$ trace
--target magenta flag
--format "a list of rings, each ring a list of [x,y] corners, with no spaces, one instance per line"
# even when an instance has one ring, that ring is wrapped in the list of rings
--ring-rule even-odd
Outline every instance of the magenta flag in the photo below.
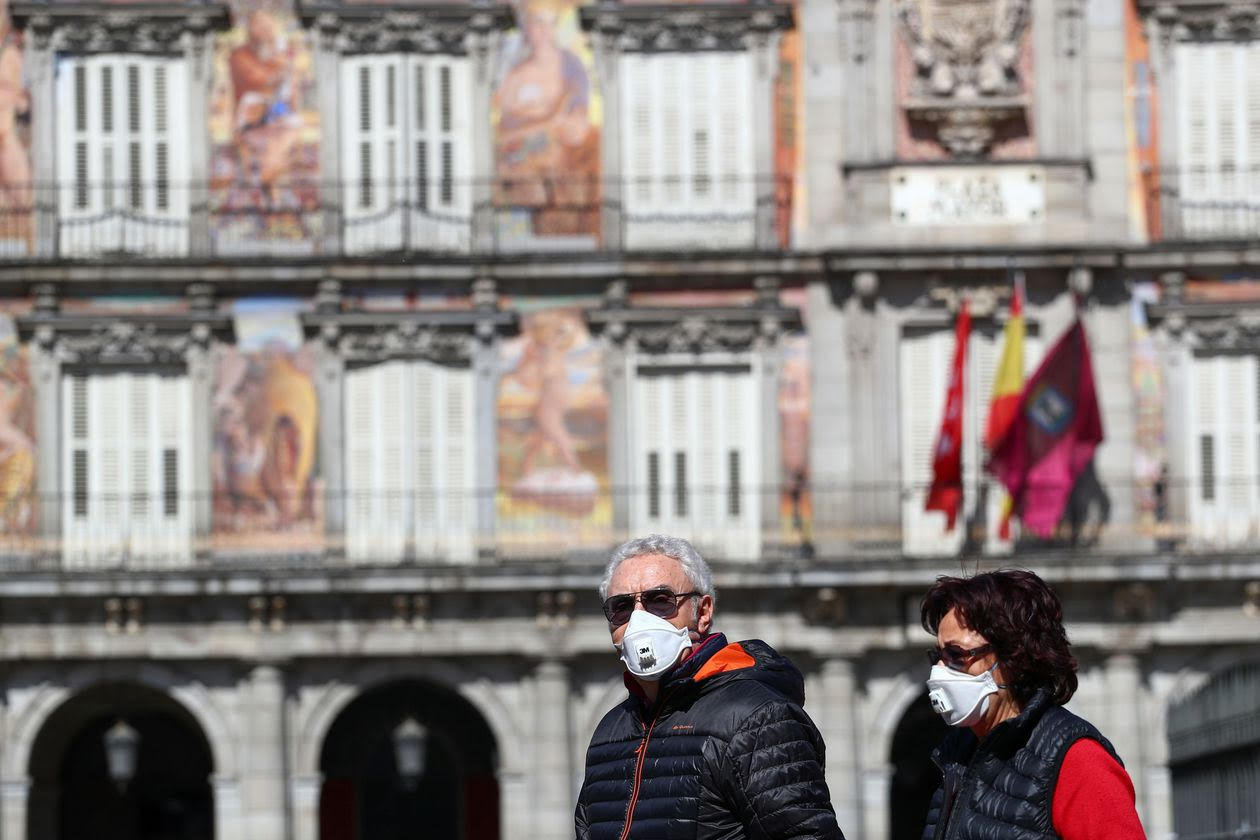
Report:
[[[1103,429],[1097,399],[1088,344],[1082,322],[1078,319],[1051,350],[1026,384],[1019,400],[1018,414],[994,446],[986,469],[1004,484],[1025,527],[1041,537],[1049,537],[1058,523],[1076,479],[1092,458],[1096,447],[1103,439]]]

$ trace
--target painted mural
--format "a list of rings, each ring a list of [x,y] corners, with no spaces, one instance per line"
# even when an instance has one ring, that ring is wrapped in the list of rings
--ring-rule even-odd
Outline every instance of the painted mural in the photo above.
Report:
[[[1131,232],[1137,239],[1147,235],[1152,241],[1160,240],[1163,232],[1159,164],[1157,87],[1155,83],[1148,39],[1137,10],[1135,0],[1125,2],[1126,54],[1126,97],[1128,104],[1125,116],[1127,159],[1130,189],[1128,217],[1131,221]]]
[[[9,538],[31,536],[35,531],[38,513],[36,501],[35,404],[26,348],[19,343],[15,326],[10,313],[0,314],[0,546]]]
[[[26,254],[30,248],[33,225],[31,184],[32,174],[29,151],[30,101],[24,70],[24,46],[22,33],[12,26],[7,0],[0,0],[0,254]]]
[[[780,424],[781,486],[780,518],[785,545],[796,546],[806,553],[812,552],[812,499],[810,488],[809,454],[811,406],[810,358],[808,336],[802,333],[785,336],[781,343],[782,352],[778,402]]]
[[[237,345],[218,347],[212,405],[214,436],[212,459],[215,543],[237,543],[254,548],[301,551],[322,544],[322,498],[317,461],[318,402],[314,377],[314,351],[302,341],[297,301],[240,301],[234,307]]]
[[[319,118],[314,73],[307,37],[288,3],[263,0],[237,0],[232,5],[233,28],[219,37],[215,55],[215,79],[209,123],[212,144],[211,175],[215,247],[221,253],[247,248],[257,249],[258,242],[291,241],[308,249],[316,242],[319,196]]]
[[[603,380],[603,352],[598,342],[589,334],[579,307],[531,311],[522,318],[521,335],[503,344],[502,374],[497,408],[499,469],[498,510],[500,533],[508,541],[529,541],[551,529],[550,538],[572,545],[596,538],[611,526],[607,450],[608,397]],[[516,308],[528,311],[528,304],[517,303]]]
[[[600,206],[602,100],[593,78],[591,49],[579,23],[575,0],[517,0],[515,7],[519,27],[505,39],[492,107],[496,154],[495,197],[499,240],[527,246],[531,242],[557,246],[596,242],[599,234]]]

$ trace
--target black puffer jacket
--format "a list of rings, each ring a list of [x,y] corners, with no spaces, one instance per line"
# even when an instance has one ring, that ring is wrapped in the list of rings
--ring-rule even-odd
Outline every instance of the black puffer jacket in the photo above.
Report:
[[[1070,747],[1083,737],[1096,740],[1123,766],[1112,745],[1088,722],[1052,702],[1049,690],[1041,689],[1033,696],[1019,715],[998,725],[980,742],[969,729],[952,730],[932,756],[943,772],[943,783],[933,798],[922,840],[1052,840],[1058,836],[1053,824],[1053,797],[1062,764]]]
[[[803,677],[790,662],[760,640],[730,644],[719,634],[709,637],[695,653],[663,678],[656,706],[648,708],[634,695],[608,713],[597,727],[587,754],[586,773],[575,814],[578,840],[740,840],[744,838],[823,838],[841,840],[823,773],[824,747],[819,733],[804,711]]]

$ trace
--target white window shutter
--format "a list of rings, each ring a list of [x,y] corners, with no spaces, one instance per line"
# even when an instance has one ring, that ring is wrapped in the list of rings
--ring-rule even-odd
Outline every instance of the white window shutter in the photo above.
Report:
[[[86,376],[65,376],[63,387],[66,411],[63,427],[70,455],[65,474],[70,491],[65,502],[65,554],[68,565],[97,568],[125,563],[131,567],[176,566],[188,563],[192,557],[191,512],[186,501],[189,474],[191,391],[187,377],[152,373],[121,373]]]
[[[65,255],[84,255],[103,250],[121,249],[149,254],[176,255],[186,252],[189,209],[187,158],[185,68],[181,59],[114,54],[61,58],[58,65],[58,172],[61,179],[59,248]]]
[[[1218,546],[1252,543],[1260,536],[1260,488],[1257,484],[1255,466],[1260,460],[1260,424],[1257,411],[1259,366],[1255,355],[1195,356],[1191,368],[1194,405],[1189,432],[1188,451],[1192,452],[1189,500],[1192,539],[1202,544]]]
[[[1211,90],[1212,80],[1208,74],[1211,69],[1205,45],[1195,44],[1178,44],[1176,57],[1178,102],[1177,113],[1180,139],[1179,154],[1181,173],[1180,181],[1181,223],[1184,233],[1191,236],[1200,235],[1211,228],[1211,211],[1203,205],[1211,199],[1210,171],[1213,161],[1213,144],[1214,127],[1209,111],[1209,100],[1206,91]]]
[[[756,370],[694,369],[683,372],[640,370],[631,362],[633,409],[631,436],[633,497],[630,506],[633,530],[676,534],[692,540],[703,553],[735,560],[755,559],[760,553],[760,513],[756,498],[759,481],[759,416],[756,399]]]
[[[948,555],[957,551],[963,536],[961,516],[953,532],[946,532],[946,516],[940,512],[923,510],[932,480],[933,453],[944,409],[947,385],[954,349],[954,331],[943,329],[924,334],[903,337],[900,348],[899,393],[900,398],[902,497],[902,550],[911,555]]]
[[[405,371],[401,362],[389,362],[351,370],[346,377],[347,399],[346,405],[348,514],[346,526],[347,555],[352,561],[379,564],[397,563],[403,558],[409,513],[406,503],[408,487],[406,468],[403,406]]]

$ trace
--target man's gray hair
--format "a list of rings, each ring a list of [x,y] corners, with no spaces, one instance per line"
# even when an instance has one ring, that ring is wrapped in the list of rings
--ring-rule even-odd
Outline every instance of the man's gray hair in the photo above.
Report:
[[[707,563],[687,539],[657,534],[653,534],[643,537],[629,540],[614,550],[607,564],[599,588],[600,601],[607,599],[611,580],[620,564],[631,558],[648,555],[663,555],[676,560],[682,568],[694,590],[702,595],[707,595],[716,600],[716,594],[712,579],[712,573]]]

